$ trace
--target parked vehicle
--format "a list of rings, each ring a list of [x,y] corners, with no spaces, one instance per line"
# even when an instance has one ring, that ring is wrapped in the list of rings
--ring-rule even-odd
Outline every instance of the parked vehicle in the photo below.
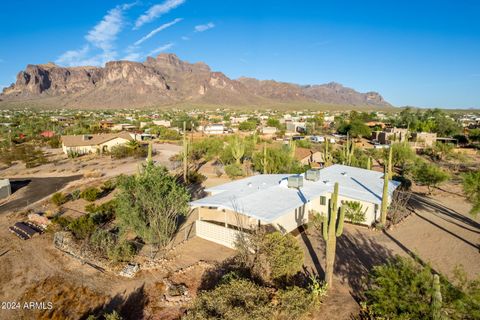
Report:
[[[322,136],[311,136],[310,139],[311,142],[316,143],[321,143],[325,142],[325,138]]]

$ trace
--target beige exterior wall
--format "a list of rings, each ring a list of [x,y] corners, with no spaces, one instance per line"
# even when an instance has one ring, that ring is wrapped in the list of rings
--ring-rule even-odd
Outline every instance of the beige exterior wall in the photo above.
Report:
[[[84,146],[68,147],[62,144],[62,148],[64,153],[66,154],[70,151],[71,152],[76,152],[80,154],[97,153],[95,152],[106,151],[111,151],[112,147],[119,145],[128,143],[130,141],[129,140],[122,138],[118,137],[108,141],[99,145]]]

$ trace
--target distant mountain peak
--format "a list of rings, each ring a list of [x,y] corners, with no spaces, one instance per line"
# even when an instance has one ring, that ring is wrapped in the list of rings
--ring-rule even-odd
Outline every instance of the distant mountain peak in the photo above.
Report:
[[[158,106],[186,103],[191,103],[231,106],[253,106],[307,103],[312,106],[325,104],[346,106],[385,107],[391,106],[377,92],[360,93],[335,82],[325,84],[301,86],[296,84],[244,77],[233,80],[221,72],[212,72],[209,66],[203,62],[191,63],[182,60],[174,53],[162,53],[154,57],[148,57],[145,62],[119,61],[106,62],[105,67],[62,67],[50,62],[46,64],[28,65],[25,70],[19,72],[15,83],[3,90],[0,99],[4,101],[45,100],[51,105],[70,107],[97,107],[108,108]]]

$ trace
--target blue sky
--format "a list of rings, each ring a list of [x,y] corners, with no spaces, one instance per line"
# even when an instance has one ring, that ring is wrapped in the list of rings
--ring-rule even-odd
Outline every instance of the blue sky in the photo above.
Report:
[[[50,1],[19,0],[4,2],[0,11],[0,86],[6,86],[13,82],[17,73],[27,65],[52,61],[62,65],[102,64],[106,61],[116,59],[145,60],[146,56],[166,52],[176,53],[180,58],[192,62],[201,61],[233,78],[245,76],[306,84],[316,84],[335,81],[360,91],[379,91],[387,101],[397,106],[480,108],[480,0],[357,1],[279,1],[153,0],[149,1],[123,2],[106,0]]]

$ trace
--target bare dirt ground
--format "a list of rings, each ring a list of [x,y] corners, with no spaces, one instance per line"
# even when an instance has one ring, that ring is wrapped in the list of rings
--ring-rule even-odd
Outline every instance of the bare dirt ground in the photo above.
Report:
[[[468,214],[470,206],[460,194],[460,186],[453,184],[449,184],[442,188],[449,191],[436,190],[433,195],[428,196],[420,193],[426,191],[421,188],[415,188],[416,193],[412,196],[411,203],[415,210],[410,216],[392,229],[384,232],[374,231],[363,227],[346,224],[343,235],[337,238],[337,255],[335,263],[335,287],[329,294],[321,308],[317,319],[332,319],[332,314],[337,319],[349,319],[359,311],[359,306],[355,299],[363,284],[362,277],[366,276],[373,266],[383,263],[396,255],[419,257],[422,262],[430,265],[434,271],[442,274],[452,279],[455,268],[461,266],[471,280],[480,276],[480,228],[479,217],[474,218]],[[325,247],[320,234],[316,231],[311,229],[297,236],[306,253],[305,261],[308,269],[322,276],[324,275]]]
[[[139,165],[146,159],[136,158],[112,159],[111,156],[91,154],[72,159],[67,157],[60,149],[45,149],[49,163],[33,168],[25,168],[24,163],[16,163],[10,167],[1,169],[0,173],[0,177],[5,178],[44,177],[55,177],[77,175],[101,175],[105,177],[110,177],[122,174],[131,174],[136,172]],[[156,163],[166,166],[167,168],[172,169],[171,157],[177,154],[181,151],[181,147],[173,144],[157,144],[153,144],[153,149],[156,153],[153,159]]]

